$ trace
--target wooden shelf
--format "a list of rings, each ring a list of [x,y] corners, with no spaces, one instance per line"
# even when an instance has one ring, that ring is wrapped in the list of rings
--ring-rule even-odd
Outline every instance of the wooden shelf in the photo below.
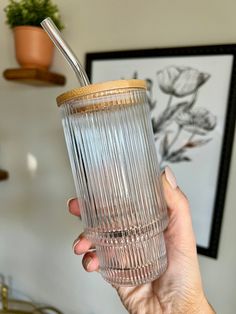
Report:
[[[3,73],[4,78],[8,80],[22,83],[37,86],[42,86],[65,85],[66,80],[65,76],[62,75],[57,73],[50,72],[46,70],[37,68],[18,68],[14,69],[6,69]]]
[[[0,169],[0,181],[8,179],[9,175],[7,171]]]

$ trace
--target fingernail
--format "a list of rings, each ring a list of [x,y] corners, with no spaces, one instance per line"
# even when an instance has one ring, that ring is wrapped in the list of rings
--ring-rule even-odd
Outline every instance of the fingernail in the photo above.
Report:
[[[176,178],[174,174],[170,168],[170,167],[167,166],[165,169],[165,175],[168,182],[172,189],[176,189],[178,185],[177,184]]]
[[[78,238],[73,242],[73,246],[72,247],[75,254],[76,252],[76,250],[75,249],[77,245],[80,241],[81,240],[80,237]]]
[[[74,198],[69,198],[67,202],[67,207],[69,210],[69,206],[72,200],[74,200]]]
[[[85,259],[83,263],[84,268],[87,269],[88,269],[88,267],[92,261],[93,260],[92,257],[89,257]]]

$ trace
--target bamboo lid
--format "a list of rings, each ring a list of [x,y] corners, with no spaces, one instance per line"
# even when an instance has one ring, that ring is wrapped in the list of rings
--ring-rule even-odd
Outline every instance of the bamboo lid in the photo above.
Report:
[[[122,80],[110,81],[94,84],[89,85],[71,90],[62,94],[57,97],[57,102],[58,106],[60,106],[67,102],[68,102],[74,99],[81,99],[86,97],[86,99],[91,99],[110,95],[115,94],[125,93],[127,90],[140,89],[146,90],[146,82],[143,80],[139,80],[133,79],[131,80]]]

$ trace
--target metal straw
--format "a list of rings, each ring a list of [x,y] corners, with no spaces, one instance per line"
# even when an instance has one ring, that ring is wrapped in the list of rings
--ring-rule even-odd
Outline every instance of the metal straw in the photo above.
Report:
[[[90,84],[89,80],[85,71],[81,65],[75,54],[73,52],[70,47],[64,39],[61,33],[51,19],[51,18],[48,17],[42,21],[41,25],[55,45],[65,58],[71,66],[74,71],[81,86],[85,86]]]

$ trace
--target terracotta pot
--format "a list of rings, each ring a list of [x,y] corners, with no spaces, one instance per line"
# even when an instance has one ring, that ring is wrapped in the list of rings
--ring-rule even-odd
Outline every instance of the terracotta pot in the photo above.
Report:
[[[54,45],[46,33],[41,27],[29,26],[18,26],[13,29],[14,33],[16,58],[18,62],[22,67],[27,68],[35,68],[35,67],[39,68],[48,69],[52,62],[54,49]]]

